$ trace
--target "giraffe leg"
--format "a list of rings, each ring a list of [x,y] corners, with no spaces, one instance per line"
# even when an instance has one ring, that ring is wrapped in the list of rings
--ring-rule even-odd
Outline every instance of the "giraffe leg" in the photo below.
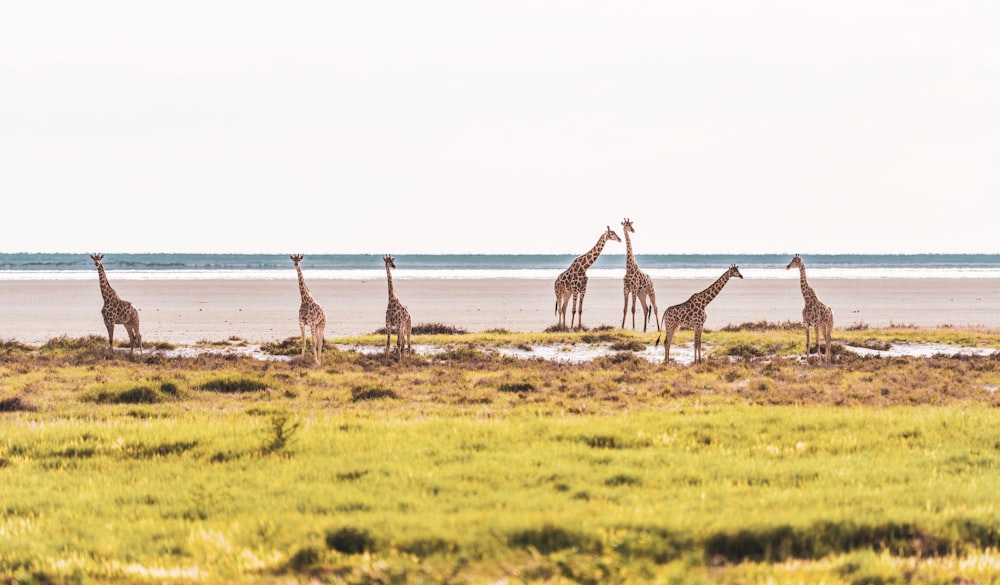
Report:
[[[581,330],[583,329],[582,320],[583,306],[584,298],[586,291],[585,289],[580,291],[579,300],[579,304],[578,308],[579,312],[577,316],[577,328]]]
[[[694,347],[695,363],[701,363],[701,346],[702,328],[700,326],[696,328],[694,336]]]
[[[321,320],[314,328],[314,348],[317,364],[323,363],[321,358],[323,346],[325,339],[325,320]]]
[[[387,360],[389,357],[391,336],[392,332],[392,328],[391,324],[387,322],[386,327],[386,333],[385,356]]]
[[[305,322],[300,320],[299,324],[300,326],[301,348],[301,355],[304,356],[306,351],[306,327]]]
[[[142,336],[140,330],[140,325],[138,313],[136,312],[132,319],[132,324],[134,332],[134,336],[136,344],[141,354],[143,353]]]
[[[649,295],[649,298],[651,306],[651,310],[649,314],[652,317],[656,320],[656,325],[658,332],[661,330],[659,318],[657,316],[659,315],[658,308],[656,303],[655,294],[651,292]]]
[[[134,353],[135,348],[137,345],[137,328],[133,322],[129,321],[124,324],[127,333],[129,337],[129,343],[130,355]]]
[[[664,363],[669,363],[669,353],[673,338],[679,324],[675,321],[669,320],[668,317],[669,310],[664,313],[662,321],[663,321],[664,345]],[[657,339],[659,340],[659,335]]]
[[[810,351],[810,325],[807,323],[805,327],[806,339],[805,353],[807,358],[808,358]]]
[[[113,341],[115,324],[112,319],[105,319],[105,324],[108,332],[109,342],[109,346],[113,351]]]
[[[571,330],[574,326],[576,317],[576,309],[578,296],[577,293],[572,293],[571,297],[570,318],[570,322],[569,327]]]
[[[632,304],[631,308],[632,320],[632,327],[633,331],[636,328],[635,323],[636,308],[636,304],[639,299],[639,297],[636,293],[632,293]],[[645,306],[644,311],[645,313]]]
[[[826,345],[826,360],[828,363],[832,363],[832,323],[825,323],[824,326],[824,334]]]
[[[650,311],[650,307],[648,303],[648,294],[644,292],[639,295],[639,299],[643,313],[643,332],[645,333],[647,330]],[[635,328],[634,321],[634,314],[635,308],[633,305],[633,328]]]

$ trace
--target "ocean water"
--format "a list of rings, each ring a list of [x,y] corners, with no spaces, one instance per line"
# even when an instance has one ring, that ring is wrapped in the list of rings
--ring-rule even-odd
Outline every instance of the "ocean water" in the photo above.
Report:
[[[165,280],[210,279],[257,280],[294,278],[294,267],[287,254],[238,254],[106,253],[104,260],[105,269],[118,280]],[[818,254],[803,256],[810,279],[945,278],[1000,278],[1000,254],[926,254],[888,255]],[[573,262],[574,254],[495,254],[399,255],[395,255],[397,268],[394,279],[459,279],[492,278],[553,279]],[[792,256],[788,254],[730,254],[690,255],[640,254],[635,257],[641,268],[655,279],[688,278],[716,278],[732,264],[737,264],[746,278],[790,278],[785,268]],[[88,253],[0,253],[0,280],[68,280],[93,278],[95,270]],[[305,256],[302,265],[309,279],[366,280],[385,277],[382,256],[373,254],[317,254]],[[603,253],[587,273],[592,278],[623,278],[625,271],[625,255]]]

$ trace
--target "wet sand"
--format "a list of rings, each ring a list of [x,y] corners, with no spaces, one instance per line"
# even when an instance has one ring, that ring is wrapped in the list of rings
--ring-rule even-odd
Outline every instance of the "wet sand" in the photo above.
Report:
[[[300,297],[295,280],[238,281],[220,280],[115,281],[109,275],[120,296],[139,307],[143,340],[188,344],[238,337],[251,342],[275,341],[299,335],[297,320]],[[837,329],[862,324],[874,327],[896,325],[1000,328],[1000,279],[818,279],[810,281],[820,298],[834,309]],[[547,280],[501,279],[442,280],[436,279],[397,279],[396,292],[416,323],[443,323],[475,332],[501,328],[513,331],[541,331],[555,324],[553,283]],[[0,338],[36,345],[58,336],[107,335],[99,312],[103,303],[96,281],[0,281]],[[800,321],[803,303],[797,279],[748,279],[731,281],[708,308],[707,329],[742,323]],[[316,280],[308,283],[313,296],[327,311],[326,338],[373,332],[384,325],[387,292],[385,280]],[[622,280],[591,277],[584,303],[583,323],[588,327],[621,324],[623,311]],[[709,280],[667,279],[655,281],[659,312],[712,284]],[[116,327],[116,339],[128,338],[122,326]],[[635,320],[641,330],[641,308]],[[627,315],[626,326],[631,327],[631,313]]]

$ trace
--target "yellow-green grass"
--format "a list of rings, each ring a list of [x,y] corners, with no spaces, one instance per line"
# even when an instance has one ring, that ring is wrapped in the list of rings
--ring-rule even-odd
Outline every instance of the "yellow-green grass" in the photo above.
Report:
[[[0,361],[0,579],[30,582],[121,581],[281,582],[287,579],[335,582],[648,582],[895,582],[964,579],[987,582],[1000,566],[1000,525],[995,507],[995,480],[1000,467],[999,361],[995,358],[864,359],[844,354],[833,368],[780,358],[664,367],[622,352],[585,365],[497,357],[476,333],[453,341],[464,349],[438,357],[411,357],[403,367],[378,357],[328,350],[321,368],[297,358],[286,364],[213,356],[176,360],[108,352],[99,339],[63,340],[44,349],[4,344]],[[526,343],[514,335],[503,343]]]

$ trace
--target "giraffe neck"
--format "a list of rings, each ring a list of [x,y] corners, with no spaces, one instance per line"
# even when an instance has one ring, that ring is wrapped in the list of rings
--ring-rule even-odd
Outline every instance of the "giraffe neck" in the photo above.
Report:
[[[727,271],[709,287],[696,295],[697,301],[701,307],[707,306],[720,292],[731,277],[731,272]]]
[[[632,270],[638,270],[638,265],[633,254],[630,236],[628,231],[625,231],[624,234],[626,245],[626,261],[627,269]]]
[[[386,264],[387,281],[388,285],[388,295],[390,299],[396,298],[396,294],[394,290],[393,280],[391,273],[391,268]]]
[[[310,292],[305,282],[303,274],[299,265],[296,263],[296,269],[298,277],[298,281],[300,290],[300,294],[303,301],[312,300]]]
[[[103,265],[98,265],[99,280],[102,296],[105,302],[119,300],[119,296],[111,286],[107,278]]]
[[[811,297],[815,295],[814,291],[811,288],[807,283],[806,272],[804,265],[800,264],[799,266],[800,278],[800,286],[802,293],[805,297]]]
[[[596,261],[602,250],[608,238],[606,233],[600,237],[600,238],[593,248],[588,252],[576,259],[575,263],[580,270],[585,271]]]

